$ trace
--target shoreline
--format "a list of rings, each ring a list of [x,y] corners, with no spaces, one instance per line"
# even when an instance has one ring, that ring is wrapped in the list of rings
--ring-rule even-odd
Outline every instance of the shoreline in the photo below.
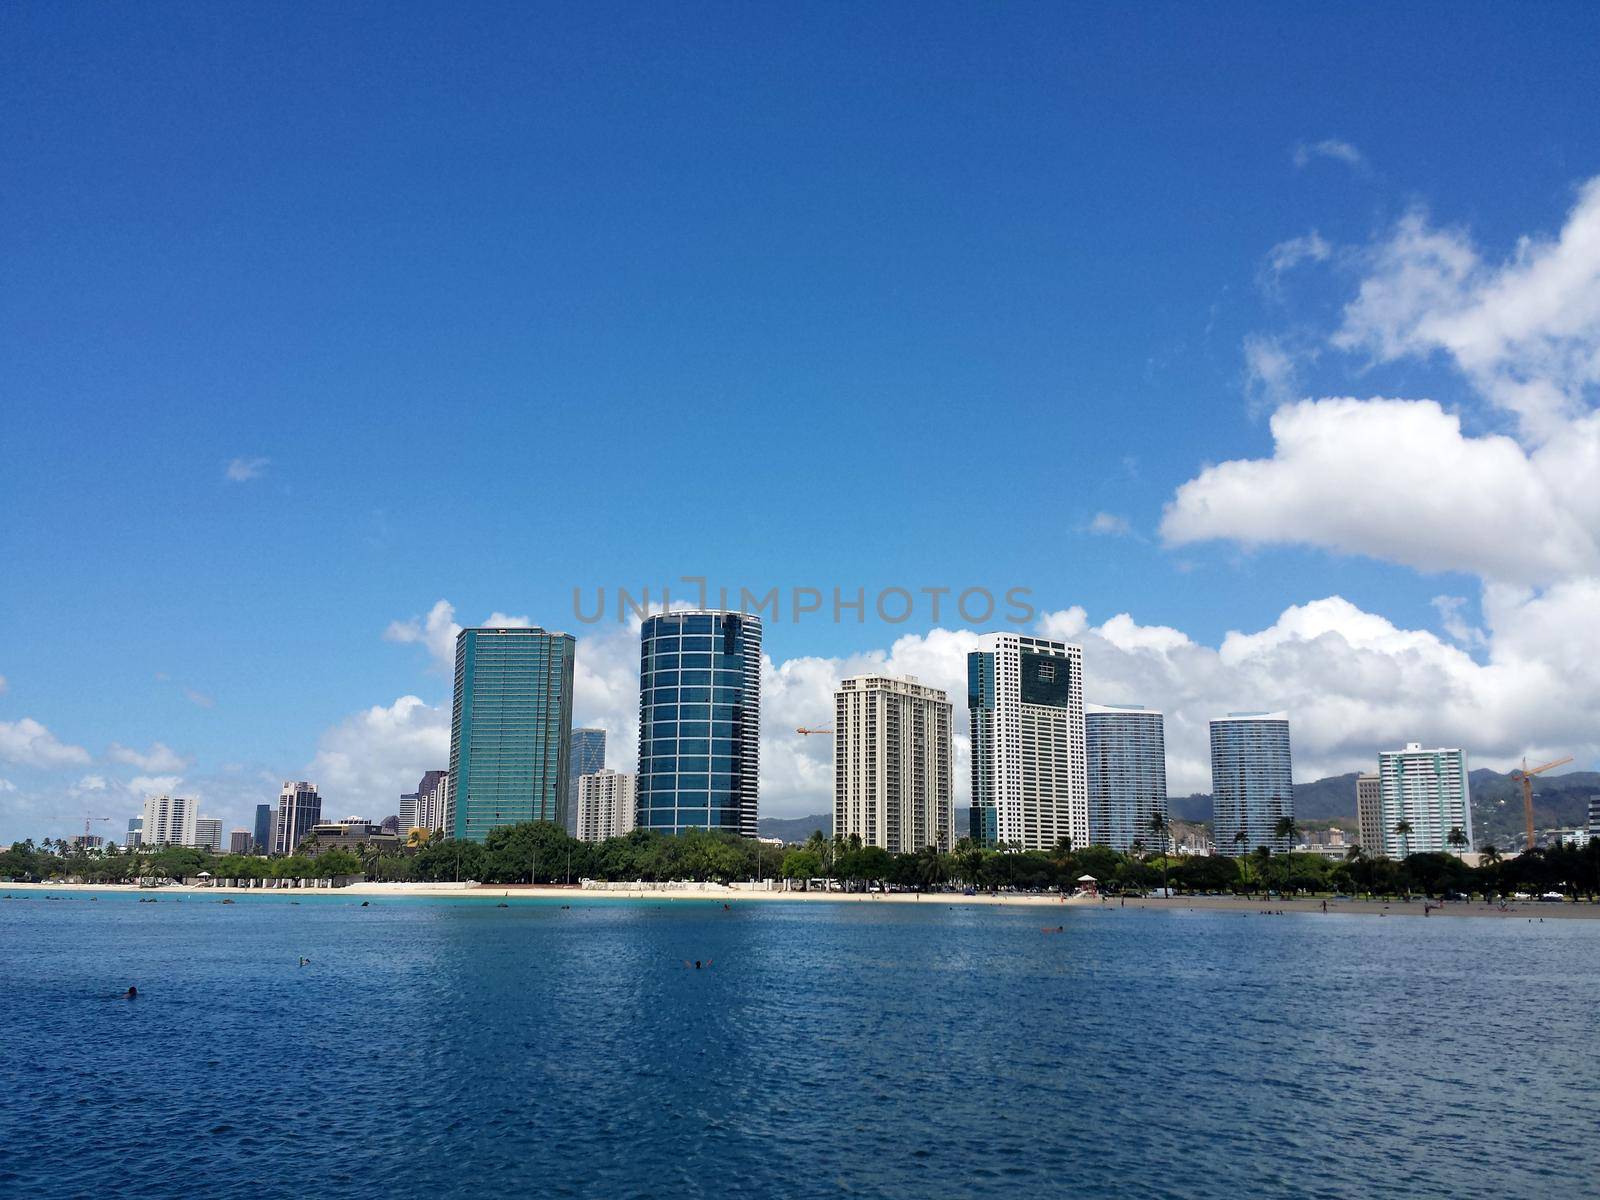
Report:
[[[1246,915],[1279,914],[1323,914],[1322,898],[1266,899],[1226,896],[1179,896],[1168,899],[1015,894],[798,892],[794,891],[750,891],[713,885],[657,890],[647,888],[585,889],[576,886],[385,883],[359,883],[337,888],[249,888],[176,884],[144,889],[134,885],[63,883],[0,883],[0,897],[10,893],[79,895],[94,894],[184,898],[214,895],[220,897],[349,897],[370,901],[380,898],[517,901],[688,901],[724,903],[781,903],[955,905],[1062,909],[1238,912]],[[1515,901],[1503,909],[1477,901],[1438,902],[1415,898],[1411,900],[1327,900],[1326,915],[1525,919],[1549,917],[1565,919],[1600,919],[1600,903]]]

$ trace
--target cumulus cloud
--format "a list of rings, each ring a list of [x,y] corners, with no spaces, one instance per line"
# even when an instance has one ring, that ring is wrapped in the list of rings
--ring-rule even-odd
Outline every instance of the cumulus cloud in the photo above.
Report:
[[[1313,143],[1299,143],[1292,149],[1291,156],[1296,167],[1303,169],[1319,158],[1338,162],[1355,169],[1365,167],[1365,159],[1359,150],[1347,141],[1331,138]]]
[[[391,621],[384,633],[384,638],[393,642],[423,645],[438,666],[453,668],[455,638],[461,627],[454,621],[454,606],[442,598],[432,606],[426,616]]]
[[[264,475],[271,460],[265,457],[253,457],[247,458],[237,457],[230,460],[225,467],[225,478],[232,482],[246,482],[257,479]]]
[[[1566,421],[1589,413],[1600,376],[1600,180],[1584,184],[1560,234],[1554,238],[1522,237],[1507,261],[1488,263],[1465,231],[1433,229],[1424,213],[1412,211],[1369,256],[1369,272],[1346,310],[1334,344],[1367,352],[1380,361],[1444,352],[1492,403],[1519,416],[1528,435],[1539,442],[1566,433]]]
[[[46,769],[85,764],[90,761],[90,754],[82,747],[62,742],[43,725],[31,718],[24,717],[12,722],[0,721],[0,760],[20,765]]]
[[[1464,436],[1459,419],[1432,401],[1332,398],[1284,405],[1270,419],[1275,451],[1270,458],[1232,461],[1212,466],[1180,488],[1165,509],[1160,532],[1171,546],[1225,537],[1248,545],[1301,543],[1398,562],[1427,571],[1469,571],[1489,579],[1530,584],[1600,572],[1600,545],[1595,526],[1572,502],[1574,490],[1553,488],[1544,466],[1508,436]]]
[[[415,695],[405,695],[388,706],[374,706],[353,715],[323,734],[306,776],[317,784],[328,812],[351,813],[377,819],[397,809],[399,793],[413,790],[424,771],[447,766],[450,734],[449,705],[430,705]]]
[[[180,755],[161,742],[154,742],[148,751],[141,751],[116,743],[110,745],[106,757],[115,762],[135,766],[147,773],[157,774],[181,771],[193,761]]]

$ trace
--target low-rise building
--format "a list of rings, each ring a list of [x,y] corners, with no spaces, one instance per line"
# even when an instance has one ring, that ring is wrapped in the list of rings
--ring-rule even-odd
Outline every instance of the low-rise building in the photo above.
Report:
[[[364,845],[374,845],[398,847],[401,841],[396,834],[383,831],[381,824],[372,823],[361,817],[349,817],[342,821],[320,822],[312,826],[307,836],[307,852],[315,853],[334,848],[354,851]]]

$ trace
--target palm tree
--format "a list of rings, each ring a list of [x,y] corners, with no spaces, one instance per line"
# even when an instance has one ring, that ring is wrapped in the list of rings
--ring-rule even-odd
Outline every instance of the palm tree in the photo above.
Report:
[[[1248,842],[1248,834],[1242,827],[1235,834],[1232,840],[1236,849],[1236,855],[1239,864],[1242,883],[1249,883],[1247,853],[1244,848]]]
[[[1414,828],[1408,820],[1402,819],[1394,825],[1393,832],[1400,837],[1402,844],[1402,860],[1409,856],[1408,837]]]
[[[1502,857],[1500,852],[1494,844],[1490,843],[1482,846],[1479,851],[1481,865],[1496,865],[1501,861]]]
[[[1292,842],[1298,832],[1298,825],[1292,816],[1285,815],[1276,822],[1274,834],[1276,838]]]
[[[1163,898],[1170,898],[1171,893],[1168,882],[1170,839],[1169,821],[1165,813],[1155,809],[1151,814],[1149,820],[1150,831],[1160,839],[1162,862]]]
[[[432,835],[429,830],[419,827],[413,827],[408,831],[405,846],[409,849],[419,849],[427,845]]]
[[[1462,830],[1458,827],[1453,827],[1447,835],[1446,842],[1460,855],[1468,843],[1468,839]]]

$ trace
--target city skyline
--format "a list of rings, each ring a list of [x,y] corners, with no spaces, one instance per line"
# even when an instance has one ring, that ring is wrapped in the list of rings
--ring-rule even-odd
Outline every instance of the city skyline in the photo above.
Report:
[[[1461,14],[1455,58],[1394,57],[1330,13],[1299,14],[1306,36],[1289,47],[1238,12],[992,13],[958,42],[1016,69],[970,76],[952,50],[910,55],[891,22],[832,39],[788,12],[752,14],[731,45],[805,44],[805,66],[685,95],[674,62],[709,52],[691,31],[616,31],[629,86],[612,90],[604,68],[542,96],[464,93],[405,58],[367,55],[353,20],[327,31],[357,69],[304,59],[283,26],[241,13],[248,61],[193,13],[164,18],[164,87],[144,86],[153,59],[117,59],[102,76],[51,71],[150,35],[133,12],[88,25],[40,7],[16,27],[1,86],[26,119],[0,133],[20,186],[0,198],[10,277],[0,347],[9,500],[0,530],[0,838],[72,834],[88,811],[131,811],[149,792],[181,792],[240,825],[284,777],[312,778],[349,809],[374,811],[446,761],[451,626],[512,617],[579,637],[574,723],[606,730],[618,766],[637,754],[629,625],[583,623],[599,589],[818,589],[827,615],[765,624],[762,810],[797,815],[828,804],[828,748],[787,732],[825,717],[839,679],[867,671],[914,675],[959,697],[970,641],[996,627],[955,611],[962,589],[1026,590],[1038,618],[1020,632],[1084,645],[1086,700],[1162,707],[1174,793],[1207,786],[1206,720],[1222,710],[1284,708],[1297,714],[1296,769],[1309,779],[1363,766],[1386,741],[1468,746],[1484,767],[1575,756],[1577,770],[1600,763],[1600,681],[1570,665],[1600,656],[1600,512],[1583,480],[1596,462],[1600,189],[1584,49],[1597,33],[1592,11],[1552,9],[1518,36],[1484,9]],[[465,24],[451,30],[466,64],[528,40],[539,63],[587,45],[569,17],[509,14],[504,44]],[[931,498],[937,535],[887,547],[868,484]],[[372,114],[398,94],[432,114],[404,154]],[[548,435],[555,429],[631,465],[603,480]],[[1006,488],[1005,521],[952,495],[976,474]],[[1418,14],[1383,13],[1380,47],[1426,44]],[[1044,470],[1020,471],[1016,432],[1059,432]],[[1330,53],[1347,69],[1343,100],[1303,85]],[[1543,80],[1536,102],[1471,85],[1506,76]],[[522,531],[578,527],[585,535],[520,554]],[[286,218],[308,195],[328,198],[312,238]],[[371,145],[370,160],[303,153],[308,144]],[[897,587],[916,600],[908,622],[873,601]],[[966,737],[956,736],[956,803],[966,791]],[[842,143],[836,103],[868,115]],[[1238,65],[1224,73],[1197,65],[1207,49]],[[833,589],[866,609],[832,618]]]

